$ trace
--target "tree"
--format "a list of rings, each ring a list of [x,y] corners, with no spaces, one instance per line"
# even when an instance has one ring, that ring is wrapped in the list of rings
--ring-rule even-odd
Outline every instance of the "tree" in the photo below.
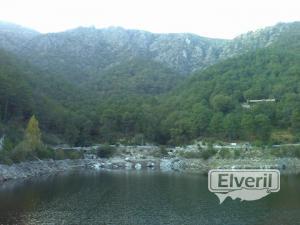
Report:
[[[254,119],[256,127],[256,137],[261,140],[265,142],[268,141],[271,133],[271,124],[269,119],[266,115],[262,114],[257,114]]]
[[[249,114],[244,114],[242,117],[241,124],[242,132],[243,130],[243,135],[246,140],[252,139],[255,132],[255,122],[253,116]]]
[[[224,117],[222,113],[219,112],[214,114],[213,115],[209,125],[209,129],[211,136],[216,137],[220,135],[223,131],[224,130],[223,125],[223,121]]]
[[[233,113],[230,113],[225,116],[223,123],[224,128],[224,132],[229,140],[233,140],[239,138],[240,134],[240,121],[239,116]]]
[[[300,130],[300,110],[295,110],[292,115],[291,121],[292,127],[294,131],[299,132]]]
[[[209,125],[209,124],[211,117],[211,111],[206,107],[200,104],[196,104],[192,109],[191,120],[191,128],[193,131],[195,137],[202,136],[204,135],[206,130]]]
[[[39,124],[35,116],[32,116],[29,121],[27,127],[25,131],[24,138],[13,150],[10,155],[10,159],[11,158],[13,162],[20,162],[26,160],[30,160],[34,159],[42,154],[45,153],[45,149],[41,140],[41,132],[39,128]]]
[[[41,132],[39,128],[39,123],[35,116],[33,115],[30,119],[27,126],[25,133],[24,141],[29,149],[30,151],[35,150],[42,146],[41,136]]]
[[[211,103],[213,107],[216,111],[220,111],[224,113],[227,113],[233,110],[234,108],[234,103],[231,97],[219,94],[219,95],[214,96]]]

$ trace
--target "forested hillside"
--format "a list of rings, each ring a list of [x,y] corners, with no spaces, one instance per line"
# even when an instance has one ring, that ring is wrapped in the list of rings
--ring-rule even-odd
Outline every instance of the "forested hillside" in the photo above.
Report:
[[[44,129],[51,131],[54,127],[53,132],[58,132],[57,126],[63,127],[64,125],[60,123],[65,114],[70,111],[66,109],[63,105],[71,106],[73,100],[78,99],[76,96],[79,93],[62,80],[58,82],[52,78],[50,73],[47,75],[11,54],[1,50],[0,55],[0,110],[1,120],[0,124],[1,130],[1,134],[7,135],[14,142],[21,138],[24,126],[29,118],[34,114],[38,115],[38,116]],[[64,118],[69,118],[66,114]],[[74,96],[73,98],[68,97],[70,96]]]
[[[299,141],[300,120],[300,29],[299,24],[288,33],[284,35],[275,43],[266,48],[248,53],[239,57],[230,59],[195,74],[180,87],[162,101],[166,116],[161,126],[166,132],[171,142],[180,143],[199,136],[230,140],[246,140],[266,142],[270,141]],[[256,102],[247,104],[247,100],[260,100],[263,99],[275,99],[275,102]]]
[[[174,87],[180,79],[176,74],[158,63],[141,60],[130,60],[108,70],[100,77],[94,78],[92,83],[87,80],[87,84],[72,85],[73,83],[56,74],[46,73],[29,64],[18,57],[4,51],[0,51],[0,77],[1,93],[0,97],[1,133],[10,138],[12,142],[17,142],[22,137],[24,128],[29,118],[34,114],[38,119],[44,134],[44,141],[51,144],[68,143],[74,145],[85,145],[102,141],[108,142],[117,140],[123,137],[129,138],[146,131],[141,127],[151,130],[146,124],[151,124],[153,109],[150,105],[156,105],[156,97]],[[149,118],[145,114],[147,110]],[[162,74],[165,76],[157,76]]]
[[[42,129],[44,142],[50,144],[67,143],[71,145],[87,145],[100,142],[134,144],[141,144],[147,142],[162,144],[184,144],[198,138],[208,138],[231,141],[236,140],[253,141],[260,143],[299,142],[300,116],[300,44],[299,23],[279,24],[279,25],[243,35],[231,41],[206,39],[195,35],[181,34],[159,35],[141,31],[129,31],[119,28],[113,28],[101,30],[90,28],[81,28],[56,34],[41,35],[33,32],[26,33],[26,40],[23,45],[12,44],[15,48],[7,48],[6,42],[1,42],[1,47],[5,49],[0,51],[0,130],[14,146],[22,138],[25,125],[31,116],[35,115]],[[247,103],[248,100],[260,100],[262,99],[276,99],[274,102]],[[22,32],[13,32],[6,29],[1,38],[11,34],[22,36]],[[182,75],[197,68],[197,72],[187,76]],[[9,41],[15,39],[10,36]]]

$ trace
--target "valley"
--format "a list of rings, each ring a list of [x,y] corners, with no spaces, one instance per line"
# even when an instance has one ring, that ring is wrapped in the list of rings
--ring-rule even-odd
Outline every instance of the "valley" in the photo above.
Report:
[[[157,34],[136,30],[128,30],[118,27],[99,29],[91,27],[83,27],[58,33],[42,34],[14,24],[0,23],[0,119],[0,135],[5,138],[2,154],[19,154],[17,150],[24,137],[29,119],[34,115],[41,133],[41,142],[47,146],[66,144],[70,146],[86,146],[98,143],[133,145],[142,145],[148,143],[156,145],[175,146],[187,145],[197,140],[204,140],[211,143],[220,141],[231,142],[251,142],[253,146],[261,147],[269,145],[298,143],[300,124],[299,56],[300,46],[299,40],[300,32],[299,22],[281,24],[241,35],[231,40],[205,38],[191,34]],[[242,107],[246,102],[250,102],[251,107]],[[271,103],[260,99],[274,99]],[[20,159],[28,157],[21,154]]]

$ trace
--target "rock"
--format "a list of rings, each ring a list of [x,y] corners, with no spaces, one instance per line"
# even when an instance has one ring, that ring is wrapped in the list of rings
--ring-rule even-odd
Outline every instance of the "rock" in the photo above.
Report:
[[[3,135],[0,139],[0,152],[2,149],[4,144],[4,140],[5,136]]]
[[[113,163],[112,168],[115,169],[119,168],[119,165],[118,164],[114,164]]]
[[[155,167],[155,163],[153,162],[147,162],[147,165],[145,165],[149,168],[154,168]]]
[[[172,169],[172,161],[169,159],[161,159],[160,164],[160,169],[163,171],[171,171]]]
[[[10,166],[4,165],[0,165],[0,173],[1,181],[6,181],[6,180],[23,178],[43,175],[46,174],[55,173],[60,171],[64,171],[71,170],[75,168],[81,167],[83,168],[87,166],[93,167],[95,164],[97,169],[99,165],[94,162],[93,163],[78,159],[80,160],[57,160],[59,161],[47,160],[39,161],[23,162],[18,164],[14,164]]]
[[[132,169],[132,163],[128,162],[126,163],[125,164],[125,169],[128,169],[126,170]]]
[[[172,165],[172,169],[178,171],[184,170],[185,166],[185,164],[182,160],[176,159],[174,161],[173,159]]]
[[[135,169],[138,170],[139,170],[143,167],[142,166],[140,163],[136,163],[135,165]]]

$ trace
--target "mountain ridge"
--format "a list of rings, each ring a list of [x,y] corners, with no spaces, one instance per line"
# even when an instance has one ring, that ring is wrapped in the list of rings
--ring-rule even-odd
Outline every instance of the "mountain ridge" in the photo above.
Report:
[[[224,59],[240,54],[260,48],[266,47],[278,39],[282,32],[287,32],[290,26],[298,22],[292,23],[279,23],[275,25],[237,36],[236,38],[230,40],[209,38],[189,33],[176,33],[162,34],[139,30],[127,29],[120,27],[110,27],[102,29],[98,29],[94,27],[80,27],[61,32],[53,33],[39,34],[34,36],[30,39],[25,41],[21,47],[17,45],[13,50],[41,68],[53,70],[56,66],[61,67],[66,71],[70,69],[68,59],[79,65],[77,70],[81,68],[81,72],[92,70],[97,73],[118,61],[121,61],[130,57],[141,57],[162,63],[182,75],[187,75],[194,71],[203,69]],[[0,43],[0,47],[5,48],[11,52],[9,48]],[[67,60],[66,64],[63,60]]]

